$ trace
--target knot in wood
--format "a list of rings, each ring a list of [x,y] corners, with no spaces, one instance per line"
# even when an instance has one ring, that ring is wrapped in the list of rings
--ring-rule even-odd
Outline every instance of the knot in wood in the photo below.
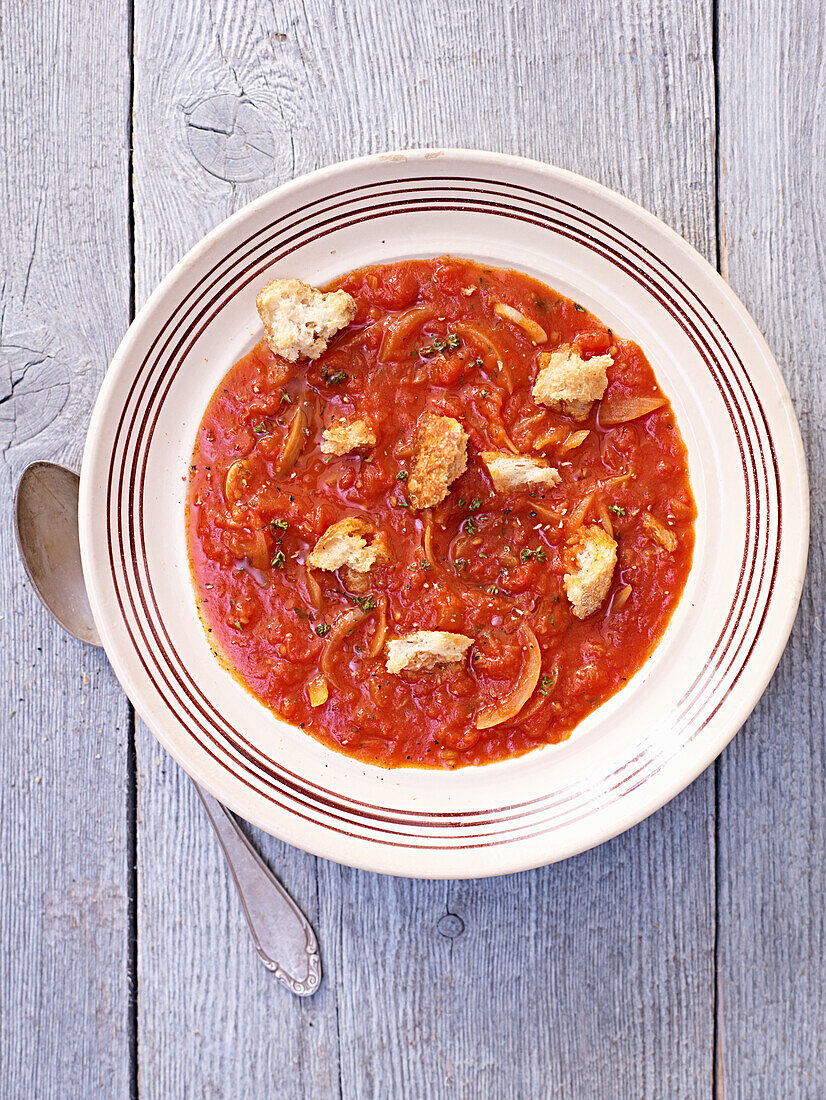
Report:
[[[264,178],[273,171],[275,156],[275,141],[272,130],[264,113],[245,96],[222,94],[203,99],[189,114],[186,120],[187,135],[190,151],[203,168],[212,175],[228,182],[250,182]]]
[[[456,914],[445,912],[437,923],[437,931],[446,938],[451,939],[458,937],[464,930],[465,926],[463,920]]]

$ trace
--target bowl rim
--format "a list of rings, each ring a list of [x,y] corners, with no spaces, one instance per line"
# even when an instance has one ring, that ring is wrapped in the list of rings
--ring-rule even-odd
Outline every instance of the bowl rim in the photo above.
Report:
[[[506,869],[497,865],[488,872],[474,872],[472,877],[515,873],[572,856],[604,842],[645,819],[676,796],[716,759],[742,726],[764,692],[783,654],[797,613],[806,572],[810,527],[808,474],[800,429],[785,381],[773,355],[751,315],[723,277],[691,244],[649,211],[614,190],[578,174],[529,158],[484,150],[424,147],[370,154],[329,165],[287,181],[257,197],[214,227],[173,266],[140,308],[111,360],[96,400],[88,428],[81,471],[79,523],[82,559],[94,619],[116,674],[141,717],[147,720],[136,698],[142,694],[116,648],[91,560],[92,519],[95,503],[92,469],[98,459],[107,407],[140,334],[168,294],[193,265],[241,225],[277,199],[282,200],[307,187],[325,183],[346,172],[381,165],[390,161],[419,162],[447,159],[459,166],[473,164],[528,170],[551,181],[558,180],[625,211],[658,235],[668,238],[684,260],[713,282],[759,349],[787,413],[790,446],[785,450],[786,474],[796,498],[798,539],[789,547],[788,538],[780,543],[788,557],[787,566],[796,583],[788,599],[774,602],[770,653],[764,655],[757,675],[749,675],[739,690],[739,705],[691,767],[684,767],[667,782],[645,783],[645,796],[618,802],[611,823],[591,831],[583,821],[581,843],[571,844],[550,860],[537,849],[538,858],[515,858],[517,850],[512,851]],[[393,865],[392,858],[354,859],[347,864],[361,869],[413,877],[446,878],[462,877],[453,872],[422,875],[418,870]],[[153,722],[146,721],[156,737],[189,774],[219,798],[226,796],[215,789],[210,776],[200,775]],[[230,799],[231,808],[268,832],[272,827]],[[330,854],[302,842],[301,849],[330,860]]]

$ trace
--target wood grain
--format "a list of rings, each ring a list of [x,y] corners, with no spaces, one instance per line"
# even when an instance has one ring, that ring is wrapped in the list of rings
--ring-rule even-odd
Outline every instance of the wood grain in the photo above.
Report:
[[[139,1088],[141,1097],[213,1096],[217,1097],[336,1096],[339,1070],[335,985],[328,980],[314,997],[301,1002],[277,984],[256,958],[226,865],[190,783],[141,724],[137,739],[139,802]],[[171,265],[209,229],[257,194],[323,161],[293,160],[292,143],[306,79],[298,54],[276,69],[267,58],[285,53],[279,30],[284,24],[270,9],[223,3],[136,4],[135,17],[134,171],[137,299],[140,304]],[[325,932],[317,920],[316,859],[268,838],[258,845],[320,934],[323,966],[328,977],[333,965]],[[241,129],[248,121],[226,101],[252,102],[270,127],[272,145],[254,135],[256,145],[273,151],[269,173],[258,180],[221,180],[215,171],[238,176],[240,166],[260,167],[264,160],[244,154]],[[211,154],[191,122],[232,130],[236,154],[220,139]]]
[[[565,1097],[697,1097],[708,1094],[711,1080],[711,1024],[713,875],[709,873],[712,821],[706,805],[691,790],[642,825],[601,848],[555,866],[510,877],[453,883],[414,882],[382,878],[323,863],[319,877],[324,927],[336,960],[343,1097]]]
[[[826,417],[819,352],[826,250],[820,208],[826,173],[824,14],[817,5],[723,0],[716,5],[719,112],[715,119],[712,9],[699,3],[559,2],[284,0],[245,6],[226,0],[134,1],[134,43],[127,13],[93,0],[83,6],[0,0],[0,199],[5,216],[0,243],[0,495],[7,522],[0,527],[0,658],[8,691],[0,741],[0,815],[5,873],[0,881],[0,1097],[144,1097],[449,1098],[806,1097],[826,1096],[826,1002],[824,669]],[[138,726],[139,987],[138,1078],[130,1080],[128,707],[103,657],[56,633],[23,578],[8,521],[14,484],[26,462],[45,456],[78,467],[91,402],[130,313],[128,141],[131,53],[134,57],[134,283],[138,305],[185,250],[242,203],[296,174],[361,153],[415,145],[466,145],[531,155],[591,176],[643,203],[722,266],[776,351],[800,413],[814,493],[809,581],[791,644],[765,697],[715,769],[648,821],[606,845],[560,865],[507,878],[457,883],[412,882],[366,874],[313,859],[257,832],[254,838],[312,920],[321,939],[326,981],[317,997],[300,1003],[275,984],[254,956],[225,864],[188,781],[143,727]]]
[[[337,1094],[338,1072],[335,990],[329,979],[314,997],[299,1000],[277,983],[256,957],[227,866],[190,782],[144,728],[138,737],[140,810],[139,837],[139,1085],[141,1097],[210,1097],[333,1096]],[[323,938],[322,959],[328,977],[333,960],[319,920],[315,859],[268,838],[264,848],[272,866]]]
[[[826,186],[826,66],[821,45],[826,28],[823,5],[776,3],[770,15],[758,2],[728,3],[720,5],[720,180],[721,256],[726,274],[767,337],[789,385],[802,428],[812,490],[811,543],[808,578],[792,639],[775,677],[754,714],[720,761],[719,949],[720,1029],[726,1096],[823,1098],[826,1092],[826,923],[825,915],[826,789],[824,608],[826,604],[826,561],[824,557],[826,466],[824,371],[821,349],[826,297],[826,234],[821,210]]]
[[[0,2],[0,207],[4,213],[0,242],[0,491],[0,654],[5,692],[0,730],[0,820],[2,827],[0,998],[0,1093],[4,1098],[127,1096],[129,1091],[127,744],[130,710],[103,655],[70,639],[53,626],[28,585],[14,545],[11,521],[13,489],[26,463],[46,457],[78,468],[90,409],[106,365],[128,321],[130,273],[125,125],[128,109],[128,30],[125,12],[97,0],[71,7],[55,3],[21,4]]]
[[[663,812],[611,844],[557,867],[491,882],[450,884],[394,880],[317,862],[258,833],[257,841],[316,924],[324,955],[325,983],[317,999],[300,1005],[273,985],[253,956],[227,876],[188,784],[143,729],[137,742],[140,765],[140,1086],[146,1097],[178,1095],[324,1097],[695,1097],[709,1093],[712,1069],[714,892],[713,775],[707,774]],[[479,146],[533,155],[590,175],[641,201],[713,257],[713,86],[710,15],[699,3],[648,10],[629,2],[498,5],[460,0],[458,4],[312,1],[253,7],[200,0],[165,6],[138,0],[135,15],[135,153],[136,283],[140,302],[173,262],[209,228],[245,201],[297,173],[365,152],[422,144]],[[197,130],[205,118],[230,131],[213,142]],[[227,98],[234,96],[263,114],[248,123]],[[264,152],[244,148],[251,131]]]

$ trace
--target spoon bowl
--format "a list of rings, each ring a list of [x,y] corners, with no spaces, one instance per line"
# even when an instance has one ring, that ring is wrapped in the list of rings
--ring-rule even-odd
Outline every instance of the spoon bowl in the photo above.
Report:
[[[14,501],[15,531],[20,553],[27,575],[40,599],[65,630],[80,640],[98,647],[102,645],[91,610],[83,577],[78,537],[78,510],[79,476],[72,471],[50,462],[38,461],[27,467],[19,482]]]

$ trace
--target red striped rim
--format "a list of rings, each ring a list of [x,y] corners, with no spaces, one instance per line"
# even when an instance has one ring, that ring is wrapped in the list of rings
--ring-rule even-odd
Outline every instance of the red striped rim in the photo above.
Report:
[[[369,198],[376,185],[349,189],[303,206],[257,231],[220,260],[181,300],[154,340],[136,374],[117,429],[109,473],[107,525],[111,566],[120,608],[135,650],[149,679],[174,713],[184,713],[196,743],[216,760],[260,794],[302,818],[302,807],[322,815],[321,823],[353,836],[365,836],[330,824],[377,822],[431,830],[455,823],[446,839],[456,838],[457,829],[474,829],[541,815],[561,808],[567,821],[588,795],[569,790],[511,806],[448,814],[396,810],[358,802],[311,783],[265,756],[217,713],[174,653],[156,602],[144,541],[143,508],[147,456],[162,403],[191,345],[233,294],[282,257],[334,230],[381,217],[437,210],[474,210],[529,222],[588,247],[635,279],[679,323],[701,355],[725,403],[741,450],[748,508],[739,582],[725,624],[705,666],[679,704],[679,721],[666,748],[647,741],[635,758],[612,775],[616,796],[642,784],[709,722],[721,702],[696,725],[693,720],[738,660],[746,644],[763,594],[765,599],[748,651],[737,667],[732,684],[736,682],[754,646],[768,608],[770,593],[764,585],[770,546],[761,528],[762,492],[769,474],[759,424],[764,426],[780,505],[779,473],[762,406],[725,331],[683,280],[641,244],[584,209],[528,188],[446,177],[434,184],[433,177],[408,181]],[[561,813],[530,822],[530,827],[561,823]],[[528,838],[521,826],[494,834],[519,833],[502,842]],[[780,523],[776,524],[772,579],[777,568]],[[436,192],[441,197],[422,204],[422,192]],[[112,514],[114,483],[120,507]],[[400,835],[376,825],[374,831],[392,836]],[[742,383],[751,389],[753,404],[745,397]],[[134,557],[121,552],[124,546],[135,547]],[[320,219],[332,210],[344,211],[336,217]],[[752,570],[762,545],[759,570]],[[695,322],[703,316],[706,335]],[[368,205],[352,210],[353,203],[366,201]],[[388,203],[388,195],[406,196]],[[760,481],[755,446],[763,476]],[[517,201],[511,191],[524,193]]]

